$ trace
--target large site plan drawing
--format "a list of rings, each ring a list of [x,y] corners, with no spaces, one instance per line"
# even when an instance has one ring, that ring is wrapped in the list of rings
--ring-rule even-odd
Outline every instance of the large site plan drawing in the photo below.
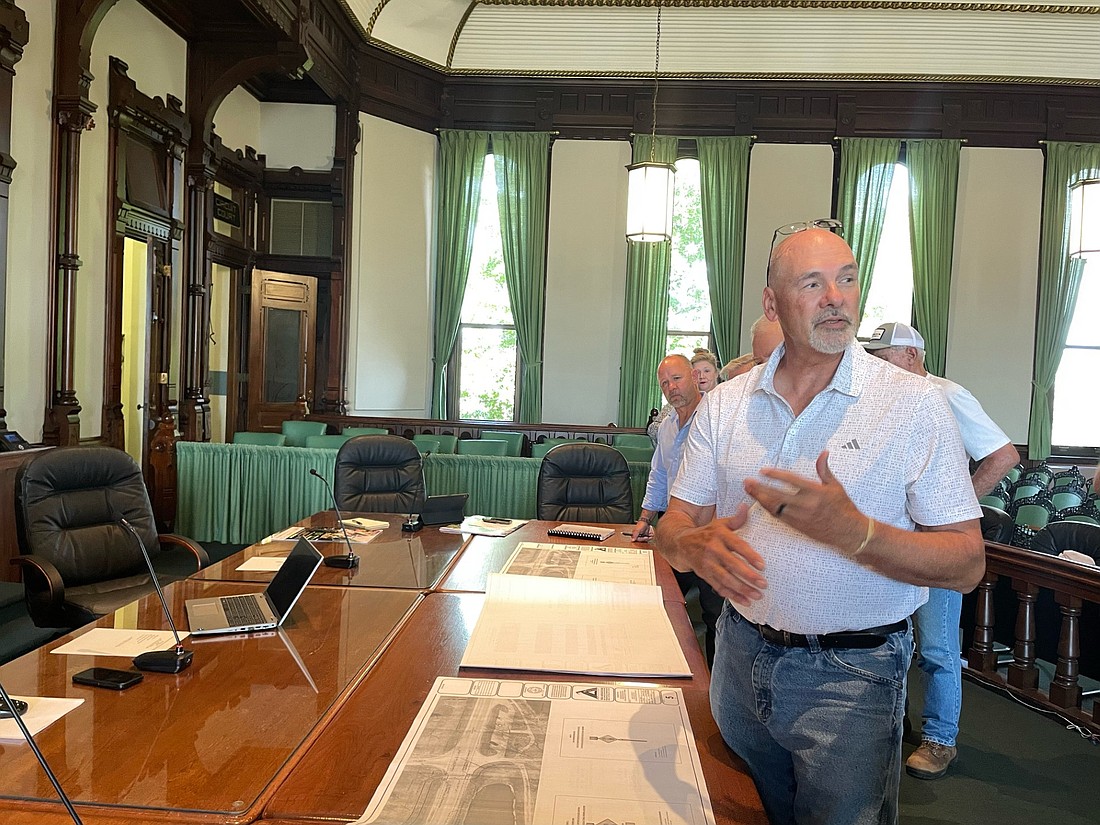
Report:
[[[709,825],[715,824],[681,690],[659,686],[514,681],[441,677],[437,680],[359,823],[377,825]]]
[[[514,575],[540,576],[648,585],[656,585],[655,569],[652,552],[649,547],[631,547],[568,545],[545,543],[521,542],[501,572]]]

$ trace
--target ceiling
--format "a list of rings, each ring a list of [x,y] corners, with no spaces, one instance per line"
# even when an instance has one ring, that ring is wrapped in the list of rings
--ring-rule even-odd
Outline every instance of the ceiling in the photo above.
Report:
[[[654,74],[657,7],[661,9],[660,72],[662,76],[773,79],[919,79],[1100,84],[1100,0],[1054,3],[956,2],[952,0],[643,0],[341,0],[369,43],[454,75],[645,77]]]

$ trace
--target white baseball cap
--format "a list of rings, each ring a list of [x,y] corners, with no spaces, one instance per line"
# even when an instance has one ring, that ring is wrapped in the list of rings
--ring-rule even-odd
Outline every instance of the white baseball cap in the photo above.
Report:
[[[881,325],[874,330],[868,342],[864,344],[866,350],[875,350],[898,346],[908,346],[925,351],[925,341],[919,332],[909,325],[898,322],[892,322]]]

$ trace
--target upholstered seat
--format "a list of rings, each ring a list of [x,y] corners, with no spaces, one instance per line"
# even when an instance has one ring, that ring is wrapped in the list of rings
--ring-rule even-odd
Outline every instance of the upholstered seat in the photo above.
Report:
[[[323,421],[288,420],[281,423],[281,431],[286,437],[286,446],[304,447],[306,437],[325,434],[327,426]]]
[[[608,523],[628,523],[632,521],[634,504],[627,461],[618,450],[603,444],[583,443],[566,443],[554,447],[543,457],[537,484],[537,514],[539,519],[548,520]]]
[[[312,435],[306,437],[304,447],[311,448],[338,449],[354,436],[345,433],[338,435],[327,434],[321,435]]]
[[[236,432],[233,436],[232,443],[239,444],[261,446],[286,446],[286,436],[281,433],[263,432]]]
[[[417,512],[425,496],[421,454],[410,439],[389,435],[367,435],[353,438],[345,443],[338,452],[335,465],[334,494],[340,509],[351,512],[375,512],[406,513]]]
[[[998,507],[981,504],[982,514],[980,524],[984,540],[1005,544],[1010,543],[1015,531],[1015,524],[1011,515]]]
[[[502,440],[482,438],[483,439],[462,439],[457,442],[457,454],[462,455],[501,456],[508,456],[508,443]]]
[[[1100,561],[1100,526],[1079,521],[1060,521],[1051,523],[1036,533],[1031,542],[1031,550],[1052,555],[1057,555],[1069,549],[1089,556],[1095,561]]]
[[[207,555],[200,545],[177,535],[158,535],[141,469],[127,453],[108,447],[72,447],[48,451],[25,464],[16,477],[16,527],[22,554],[12,561],[22,567],[26,601],[31,618],[38,627],[76,628],[155,591],[143,557],[133,535],[120,524],[123,518],[138,531],[159,573],[167,580],[186,576],[209,563]],[[163,553],[162,547],[182,548],[184,552]]]

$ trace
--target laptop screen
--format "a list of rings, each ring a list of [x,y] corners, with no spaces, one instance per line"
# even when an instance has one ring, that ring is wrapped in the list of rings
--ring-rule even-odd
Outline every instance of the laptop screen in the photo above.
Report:
[[[321,562],[323,556],[307,539],[299,539],[295,546],[271,581],[265,591],[277,616],[282,617],[289,611]]]

